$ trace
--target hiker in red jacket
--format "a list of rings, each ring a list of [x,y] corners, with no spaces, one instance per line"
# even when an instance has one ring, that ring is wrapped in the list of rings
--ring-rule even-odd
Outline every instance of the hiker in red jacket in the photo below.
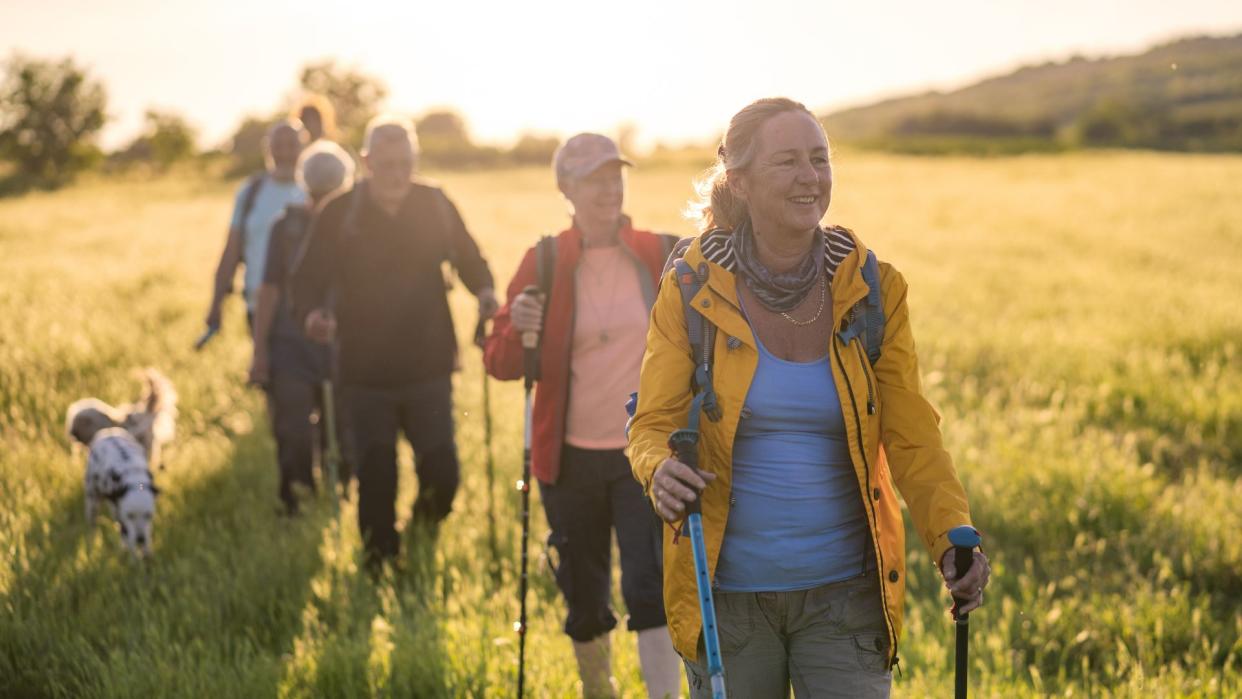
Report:
[[[527,251],[508,289],[508,303],[498,312],[485,348],[486,370],[498,379],[521,379],[523,366],[522,332],[542,333],[541,380],[537,386],[533,410],[532,470],[538,481],[551,534],[549,542],[557,553],[556,579],[569,607],[564,631],[573,639],[585,696],[614,695],[610,666],[609,634],[618,621],[610,608],[611,532],[615,529],[620,551],[623,597],[629,613],[628,628],[636,632],[642,673],[651,697],[677,696],[680,689],[679,661],[670,644],[663,604],[659,522],[632,475],[625,453],[625,402],[638,385],[649,314],[673,237],[636,229],[623,211],[625,161],[611,138],[583,132],[567,140],[554,157],[555,181],[572,209],[572,226]],[[531,285],[541,288],[545,298],[521,292]]]

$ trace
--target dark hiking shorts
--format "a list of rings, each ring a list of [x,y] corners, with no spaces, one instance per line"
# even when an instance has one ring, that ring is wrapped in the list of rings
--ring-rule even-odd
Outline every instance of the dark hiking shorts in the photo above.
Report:
[[[585,643],[615,628],[617,620],[610,606],[612,533],[615,529],[620,555],[622,596],[629,614],[627,627],[633,632],[666,625],[662,591],[661,524],[644,495],[622,450],[587,450],[564,445],[558,481],[553,485],[539,482],[545,511],[551,529],[548,553],[558,585],[567,602],[568,610],[564,630],[573,640]]]

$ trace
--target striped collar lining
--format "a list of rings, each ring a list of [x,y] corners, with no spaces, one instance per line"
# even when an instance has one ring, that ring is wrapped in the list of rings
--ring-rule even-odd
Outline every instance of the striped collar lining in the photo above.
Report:
[[[836,271],[841,263],[856,248],[854,240],[848,230],[838,225],[824,229],[824,253],[825,269],[828,281],[832,283]],[[732,232],[725,229],[715,229],[703,235],[700,241],[700,250],[706,259],[719,265],[732,273],[736,273],[736,262]]]

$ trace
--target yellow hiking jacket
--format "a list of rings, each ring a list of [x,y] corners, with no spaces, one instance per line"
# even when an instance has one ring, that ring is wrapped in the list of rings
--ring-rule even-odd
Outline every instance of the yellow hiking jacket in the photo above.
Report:
[[[873,371],[859,337],[846,346],[834,332],[827,352],[845,418],[848,446],[875,549],[889,639],[889,664],[895,663],[902,626],[906,571],[904,531],[897,491],[903,496],[917,529],[937,566],[948,547],[947,531],[971,523],[966,497],[938,429],[939,415],[922,395],[915,346],[908,318],[906,281],[890,264],[879,263],[886,322],[881,356]],[[705,261],[709,270],[707,282],[691,302],[716,328],[713,383],[723,416],[720,421],[700,420],[699,467],[717,475],[701,496],[708,564],[713,580],[730,507],[732,451],[740,414],[758,364],[756,340],[739,306],[730,233],[713,231],[696,238],[683,257],[695,270]],[[650,499],[652,474],[669,455],[668,436],[685,425],[692,396],[690,382],[694,369],[679,288],[671,270],[664,278],[652,315],[641,373],[639,399],[630,429],[628,453],[634,474]],[[664,598],[673,645],[683,656],[696,658],[701,626],[690,541],[664,527]],[[851,231],[836,227],[826,230],[825,262],[832,275],[831,292],[834,328],[841,328],[852,307],[869,292],[861,271],[867,250]]]

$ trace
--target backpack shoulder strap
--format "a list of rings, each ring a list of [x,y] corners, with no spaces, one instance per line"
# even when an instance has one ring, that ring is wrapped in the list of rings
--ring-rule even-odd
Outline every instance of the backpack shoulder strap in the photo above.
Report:
[[[662,257],[667,260],[680,240],[679,236],[673,234],[660,232],[656,234],[661,244]]]
[[[242,240],[242,247],[241,251],[243,263],[245,259],[245,242],[247,234],[246,222],[253,209],[258,195],[266,178],[266,171],[255,173],[248,177],[244,186],[245,190],[243,195],[239,220]]]
[[[713,359],[716,329],[693,305],[692,301],[706,282],[708,271],[707,263],[701,263],[697,272],[680,256],[670,257],[670,262],[675,271],[675,277],[681,294],[692,358],[696,368],[690,386],[695,394],[690,413],[691,428],[697,430],[699,408],[713,422],[720,420],[722,415],[712,385]]]
[[[251,212],[254,206],[258,194],[261,189],[266,178],[266,172],[257,172],[248,177],[245,186],[246,189],[242,204],[242,215],[241,219],[244,225],[245,220]]]
[[[863,269],[863,277],[869,288],[864,315],[865,333],[864,338],[866,351],[870,364],[874,367],[880,358],[884,336],[885,317],[879,273],[878,261],[873,251],[868,250],[867,257]]]
[[[860,300],[850,309],[846,326],[837,333],[842,342],[847,344],[857,337],[862,342],[870,364],[874,367],[881,357],[884,334],[885,318],[879,274],[878,261],[874,253],[869,250],[862,269],[863,278],[869,289],[867,296]]]
[[[557,236],[545,235],[538,242],[535,249],[536,257],[536,275],[537,285],[546,298],[550,297],[553,286],[558,248]]]
[[[666,277],[670,269],[674,267],[676,262],[682,259],[688,249],[695,239],[694,235],[674,240],[668,246],[666,252],[666,260],[661,275],[661,280]],[[670,234],[666,240],[674,238]]]

